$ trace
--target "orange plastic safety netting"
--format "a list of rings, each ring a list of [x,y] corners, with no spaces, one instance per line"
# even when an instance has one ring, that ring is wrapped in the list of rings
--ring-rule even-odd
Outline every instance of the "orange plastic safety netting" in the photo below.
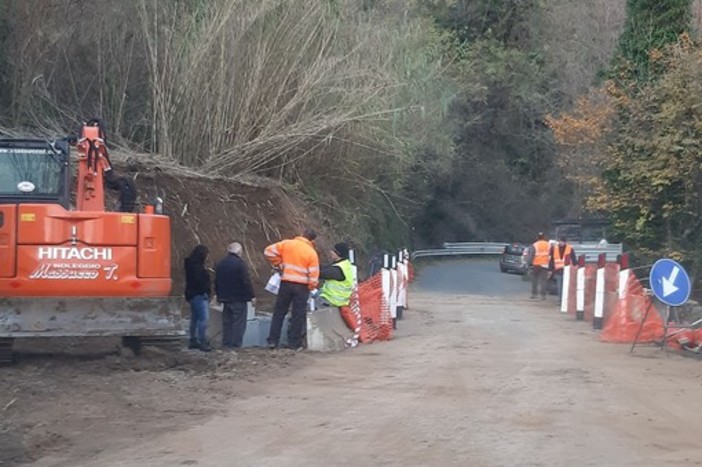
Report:
[[[601,337],[604,342],[633,343],[639,331],[638,342],[651,342],[660,341],[664,332],[663,320],[651,302],[651,298],[647,296],[639,280],[634,274],[630,273],[626,285],[624,293],[617,302],[616,307],[607,315]]]
[[[668,335],[668,344],[676,348],[685,348],[689,350],[693,350],[699,354],[702,350],[702,329],[686,329],[676,328],[674,324],[669,328]]]
[[[607,263],[605,267],[605,287],[603,323],[615,312],[617,306],[619,293],[618,293],[620,265],[616,263]]]
[[[393,332],[393,325],[391,316],[389,306],[383,295],[381,274],[379,272],[367,280],[359,284],[358,291],[358,302],[360,306],[361,320],[360,341],[365,343],[372,342],[376,340],[388,340],[392,338]]]
[[[353,331],[353,336],[347,340],[347,345],[351,347],[357,346],[359,342],[361,332],[362,320],[359,296],[358,287],[354,287],[348,306],[340,307],[340,313],[343,320],[349,329]]]

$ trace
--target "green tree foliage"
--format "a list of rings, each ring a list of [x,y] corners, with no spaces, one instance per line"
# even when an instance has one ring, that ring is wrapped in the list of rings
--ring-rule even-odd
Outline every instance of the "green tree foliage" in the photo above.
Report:
[[[568,161],[570,175],[584,183],[589,194],[588,205],[591,211],[603,212],[610,217],[619,236],[645,260],[666,256],[687,261],[698,278],[702,271],[702,85],[702,52],[687,33],[679,34],[689,27],[690,1],[651,2],[631,0],[628,5],[627,27],[620,41],[618,64],[610,81],[580,102],[575,112],[550,123]],[[593,167],[583,169],[583,162],[589,162]]]
[[[543,59],[544,44],[539,39],[545,12],[538,1],[487,0],[450,2],[440,1],[423,3],[434,15],[438,24],[449,31],[454,39],[449,45],[457,63],[455,71],[462,90],[452,107],[451,119],[455,153],[450,171],[435,177],[431,202],[416,220],[421,237],[432,239],[435,244],[439,240],[475,239],[529,240],[537,230],[544,230],[553,218],[567,214],[569,185],[560,177],[554,163],[555,149],[550,133],[544,122],[544,117],[560,99],[553,71]]]
[[[692,43],[686,33],[691,27],[692,0],[672,0],[665,2],[646,0],[628,0],[626,27],[620,38],[608,89],[615,110],[608,131],[604,136],[606,157],[600,162],[601,174],[593,183],[599,188],[589,202],[591,208],[605,210],[613,220],[619,235],[645,257],[670,256],[691,258],[695,271],[699,270],[700,240],[697,236],[699,209],[695,201],[699,192],[697,150],[701,135],[697,128],[697,102],[700,92],[690,80],[697,80],[699,63]]]
[[[453,31],[460,43],[466,43],[488,38],[509,46],[516,46],[523,47],[532,38],[534,30],[532,21],[539,5],[538,0],[456,0],[452,1],[442,0],[425,0],[424,5],[434,16],[441,27]]]
[[[653,54],[667,45],[676,41],[679,36],[690,28],[692,0],[628,0],[627,7],[627,16],[625,29],[620,38],[613,77],[625,78],[638,82],[646,81],[655,74],[654,64],[651,60]]]
[[[684,37],[681,42],[667,48],[659,64],[663,70],[658,80],[642,86],[636,98],[623,100],[621,110],[628,118],[619,122],[613,135],[601,180],[601,190],[593,203],[607,208],[613,215],[616,227],[631,245],[649,257],[669,256],[690,261],[694,273],[699,274],[702,259],[702,52]]]
[[[6,49],[1,45],[6,43],[10,32],[9,27],[8,9],[7,0],[0,0],[0,98],[0,102],[7,102],[8,98],[8,69]]]

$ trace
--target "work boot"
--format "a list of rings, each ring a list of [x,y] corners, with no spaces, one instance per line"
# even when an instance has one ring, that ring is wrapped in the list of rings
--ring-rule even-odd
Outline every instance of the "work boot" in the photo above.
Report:
[[[542,295],[541,298],[541,300],[546,300],[546,295]]]
[[[530,299],[534,300],[537,299],[537,296],[532,294],[530,297]]]
[[[273,350],[275,350],[277,347],[277,345],[271,342],[270,341],[267,345],[267,348]]]
[[[190,340],[188,345],[188,349],[199,349],[200,347],[200,343],[196,340]]]
[[[206,343],[202,343],[199,348],[200,351],[205,352],[209,352],[213,349]]]

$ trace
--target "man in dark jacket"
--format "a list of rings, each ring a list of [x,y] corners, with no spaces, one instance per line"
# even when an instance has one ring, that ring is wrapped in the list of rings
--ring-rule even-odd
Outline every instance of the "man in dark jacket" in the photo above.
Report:
[[[255,303],[255,297],[247,266],[241,258],[242,248],[240,243],[234,242],[227,247],[228,255],[218,263],[216,268],[215,285],[217,300],[223,304],[222,321],[222,344],[224,348],[229,349],[242,347],[243,339],[246,330],[247,318],[247,302],[251,301]]]
[[[205,264],[208,257],[209,251],[207,247],[203,245],[198,245],[184,261],[186,285],[185,290],[185,298],[190,303],[191,307],[190,338],[189,349],[199,349],[206,352],[211,351],[207,342],[206,335],[209,313],[209,298],[211,295],[211,284],[209,272]]]

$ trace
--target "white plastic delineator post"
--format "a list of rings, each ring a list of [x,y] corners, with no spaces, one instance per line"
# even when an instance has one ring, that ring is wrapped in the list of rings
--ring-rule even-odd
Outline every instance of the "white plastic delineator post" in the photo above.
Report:
[[[355,250],[353,249],[349,249],[349,260],[352,266],[354,284],[355,286],[358,282],[357,275],[357,269],[355,257]]]
[[[356,319],[356,322],[354,326],[354,335],[349,339],[347,339],[347,345],[351,347],[356,347],[359,343],[361,331],[362,319],[358,286],[358,270],[355,258],[355,250],[351,249],[349,251],[349,260],[352,264],[353,286],[352,298],[349,304],[349,308],[353,313]]]
[[[403,258],[404,262],[405,282],[404,302],[403,304],[404,310],[409,310],[408,300],[408,296],[407,289],[409,285],[410,275],[410,257],[408,249],[403,249],[404,253]]]
[[[570,292],[571,270],[573,266],[570,261],[570,255],[565,256],[565,263],[563,271],[562,285],[561,296],[561,306],[560,311],[567,314],[570,297]]]
[[[402,301],[403,311],[408,309],[407,300],[409,281],[409,261],[408,254],[407,250],[403,250],[403,299]]]
[[[383,296],[386,302],[390,305],[391,303],[392,287],[392,283],[390,267],[391,264],[390,255],[384,253],[383,260],[383,268],[381,271],[381,278],[382,290]],[[390,311],[393,322],[393,328],[397,327],[396,326],[396,321],[395,310],[390,306]]]
[[[585,291],[585,256],[581,255],[578,260],[578,268],[576,274],[576,320],[584,320],[584,313]]]
[[[620,269],[618,276],[618,297],[617,310],[628,310],[629,306],[628,301],[629,297],[628,293],[629,283],[632,274],[630,269],[629,260],[629,253],[624,253],[618,257],[618,261]],[[632,352],[636,343],[637,337],[634,342],[631,348]]]
[[[398,288],[397,273],[397,257],[391,254],[390,259],[390,293],[388,305],[390,309],[391,315],[393,322],[394,328],[396,328],[397,320],[397,292]]]
[[[607,254],[601,253],[598,258],[596,277],[595,299],[593,323],[593,329],[597,330],[601,330],[603,325],[604,311],[605,285],[605,277],[606,255]]]
[[[398,251],[397,272],[397,305],[396,309],[397,319],[399,320],[403,319],[405,291],[405,270],[404,255],[402,250]]]

